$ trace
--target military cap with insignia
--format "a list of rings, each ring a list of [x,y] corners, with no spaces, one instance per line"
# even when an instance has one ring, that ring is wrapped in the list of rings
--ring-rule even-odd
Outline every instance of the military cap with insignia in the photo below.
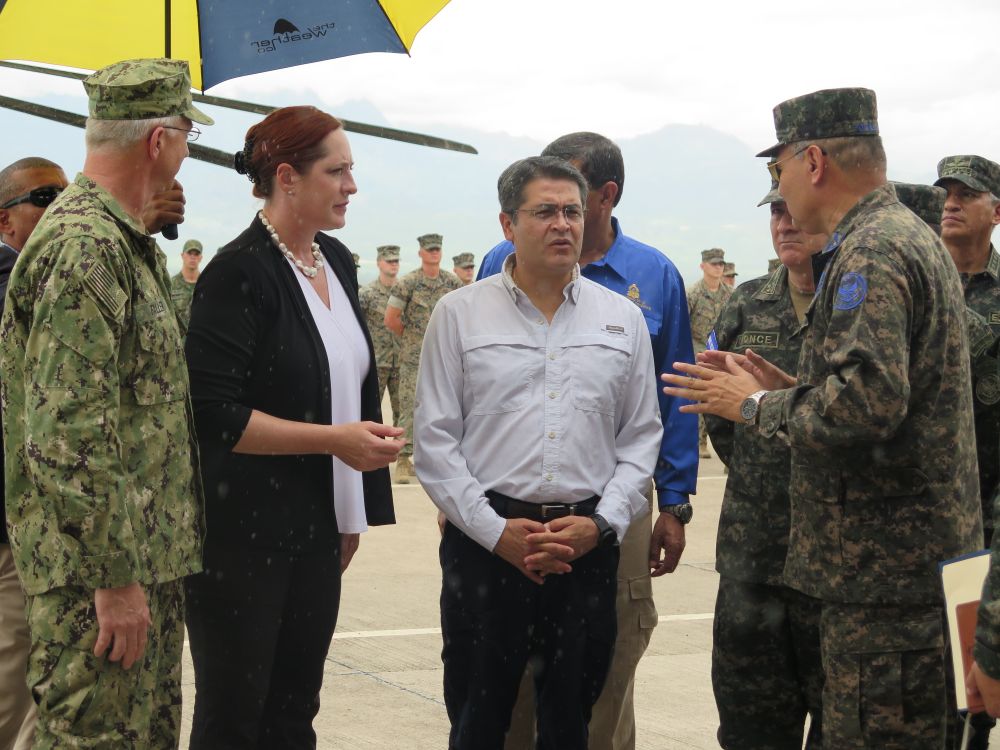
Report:
[[[786,145],[799,142],[841,137],[875,136],[879,134],[875,91],[864,88],[839,88],[822,90],[787,100],[774,107],[773,114],[777,143],[757,154],[758,158],[774,156]]]
[[[396,245],[384,245],[377,247],[377,259],[384,261],[398,261],[400,257],[400,247]]]
[[[892,182],[900,202],[908,208],[926,223],[937,227],[941,222],[947,191],[940,187],[918,184]]]
[[[470,268],[475,266],[474,254],[469,252],[461,253],[453,257],[453,266],[459,268]]]
[[[194,239],[190,239],[184,243],[182,252],[186,253],[191,252],[195,252],[198,254],[202,254],[203,250],[202,242]]]
[[[723,277],[734,277],[738,275],[735,269],[735,263],[726,262],[724,265],[724,270]]]
[[[115,63],[101,69],[84,79],[84,85],[89,97],[89,117],[98,120],[137,120],[181,116],[203,125],[213,125],[213,119],[196,108],[192,102],[190,76],[187,62],[183,60],[159,59],[135,59]]]
[[[777,202],[782,202],[784,200],[780,194],[777,181],[772,180],[770,190],[757,204],[758,207]]]
[[[701,254],[703,263],[716,264],[724,264],[724,250],[720,248],[712,248],[703,250]]]
[[[945,180],[956,180],[979,192],[989,192],[1000,199],[1000,165],[994,162],[977,155],[956,155],[944,157],[938,164],[937,169],[938,179],[933,185],[940,186]]]
[[[441,249],[443,242],[443,238],[441,234],[424,234],[417,238],[420,248],[425,250],[434,249]]]

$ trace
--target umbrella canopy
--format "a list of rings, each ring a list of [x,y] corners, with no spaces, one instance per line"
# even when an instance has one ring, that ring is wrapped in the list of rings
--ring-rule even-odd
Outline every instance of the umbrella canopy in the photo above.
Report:
[[[446,5],[449,0],[44,0],[0,0],[0,58],[27,60],[93,70],[126,58],[167,57],[189,60],[193,87],[203,90],[236,77],[366,52],[408,52],[418,31]]]

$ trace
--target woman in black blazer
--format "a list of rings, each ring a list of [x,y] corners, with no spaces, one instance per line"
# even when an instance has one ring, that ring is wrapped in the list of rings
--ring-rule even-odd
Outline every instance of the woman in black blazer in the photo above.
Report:
[[[358,283],[352,257],[344,244],[319,232],[344,226],[348,200],[355,192],[350,147],[338,120],[310,106],[279,109],[248,131],[245,148],[237,157],[237,170],[247,174],[265,205],[248,229],[219,251],[198,280],[186,346],[206,497],[207,538],[204,551],[204,572],[187,580],[187,623],[197,685],[191,750],[316,748],[312,720],[318,711],[324,661],[336,623],[342,574],[356,549],[360,532],[368,526],[395,522],[387,467],[402,446],[399,429],[382,425],[376,367],[371,343],[357,300]]]

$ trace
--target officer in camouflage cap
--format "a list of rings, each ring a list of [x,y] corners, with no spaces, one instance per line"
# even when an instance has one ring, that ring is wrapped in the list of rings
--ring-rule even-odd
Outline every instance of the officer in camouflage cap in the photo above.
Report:
[[[385,325],[400,338],[398,365],[400,382],[400,415],[396,425],[405,429],[407,443],[400,453],[395,470],[395,480],[399,483],[409,483],[414,476],[412,464],[413,446],[412,422],[417,373],[424,333],[434,307],[439,299],[449,292],[464,286],[461,280],[452,273],[440,268],[443,237],[439,234],[426,234],[418,237],[421,267],[409,273],[397,282],[388,301],[385,317]]]
[[[475,257],[473,253],[466,252],[453,256],[453,273],[462,281],[464,285],[468,285],[472,283],[475,277]]]
[[[87,154],[83,172],[51,205],[25,247],[10,280],[8,302],[0,324],[0,370],[6,478],[6,506],[15,561],[28,599],[27,614],[32,642],[27,678],[39,706],[35,748],[177,748],[180,728],[180,665],[183,641],[182,577],[201,570],[203,503],[181,329],[173,310],[165,259],[139,218],[153,193],[171,183],[186,155],[192,121],[210,124],[211,120],[192,106],[186,62],[168,60],[133,60],[109,66],[86,79],[91,116],[87,124]]]
[[[190,322],[191,308],[197,279],[200,274],[199,267],[203,257],[203,248],[202,243],[192,238],[184,243],[181,255],[182,265],[181,271],[170,279],[171,298],[177,315],[182,325],[182,330],[185,335]]]
[[[703,250],[700,267],[704,277],[686,290],[693,346],[695,354],[705,351],[707,342],[717,318],[732,292],[732,287],[722,282],[725,265],[724,252],[720,247]],[[699,416],[699,453],[702,458],[710,457],[707,441],[704,419]]]
[[[398,427],[400,418],[398,353],[399,349],[399,337],[385,325],[385,317],[388,300],[397,277],[399,268],[400,248],[396,245],[384,245],[377,248],[377,264],[379,271],[379,277],[360,289],[359,300],[373,341],[380,388],[388,389],[393,417],[393,425]]]
[[[940,235],[941,228],[940,224],[946,195],[946,191],[942,188],[930,185],[896,182],[891,182],[901,203],[912,211],[933,229],[936,234]]]
[[[731,288],[735,287],[735,279],[737,275],[735,263],[726,262],[724,265],[723,283]]]
[[[762,152],[797,225],[806,232],[830,234],[830,241],[816,260],[820,275],[794,378],[764,365],[760,381],[748,372],[679,366],[686,376],[664,375],[671,394],[701,402],[691,408],[750,425],[766,440],[788,440],[791,451],[791,517],[784,580],[795,590],[822,601],[820,633],[824,674],[823,719],[824,748],[944,748],[948,711],[943,605],[937,562],[974,551],[982,544],[975,447],[968,438],[973,429],[971,378],[961,283],[951,259],[930,228],[901,204],[887,181],[885,153],[879,136],[874,92],[862,88],[818,91],[777,105],[774,115],[778,144]],[[725,365],[725,358],[709,354],[709,361]]]
[[[764,438],[756,429],[708,414],[705,419],[714,449],[729,469],[718,529],[716,568],[720,575],[713,630],[712,655],[712,681],[720,722],[717,738],[722,748],[802,748],[805,716],[811,717],[806,748],[817,750],[822,746],[822,673],[819,632],[820,602],[784,584],[783,573],[788,545],[790,511],[789,486],[791,463],[790,448],[783,441]],[[807,235],[794,225],[776,185],[758,205],[768,205],[775,268],[766,275],[738,286],[724,307],[714,327],[719,350],[743,353],[749,347],[786,371],[795,371],[803,339],[805,312],[813,296],[812,257],[826,245],[826,234]]]

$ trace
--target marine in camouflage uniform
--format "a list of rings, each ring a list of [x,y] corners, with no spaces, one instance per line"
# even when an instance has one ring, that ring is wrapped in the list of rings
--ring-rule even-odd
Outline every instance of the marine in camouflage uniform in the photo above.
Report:
[[[721,281],[725,265],[723,249],[713,248],[702,251],[701,267],[706,277],[715,272],[705,266],[714,266],[720,271],[718,288],[712,292],[704,277],[686,290],[693,346],[695,355],[706,350],[706,342],[718,316],[734,289]],[[707,435],[704,418],[699,415],[699,445],[701,457],[709,457],[707,446]]]
[[[790,440],[792,464],[790,490],[792,515],[785,577],[790,586],[823,601],[821,632],[825,682],[823,698],[825,748],[940,748],[944,746],[947,709],[942,598],[937,563],[977,549],[982,535],[975,448],[968,439],[973,429],[969,358],[961,284],[950,258],[931,230],[899,202],[891,185],[879,184],[877,168],[869,172],[844,172],[845,198],[875,186],[841,217],[816,265],[822,272],[801,351],[796,387],[767,393],[760,402],[759,431],[764,438]],[[829,162],[838,137],[858,141],[878,134],[874,92],[862,88],[820,91],[779,104],[774,112],[779,144],[759,155],[780,159],[795,176],[782,182],[782,192],[800,225],[808,229],[819,217],[795,214],[807,192],[818,189],[801,177],[806,163]],[[795,161],[793,146],[803,150]]]
[[[190,323],[191,307],[193,299],[196,281],[188,281],[182,271],[170,278],[170,295],[176,314],[182,325],[182,333],[186,334],[187,329]],[[192,239],[185,242],[182,252],[182,262],[187,263],[186,255],[197,256],[199,263],[202,256],[203,248],[201,242]],[[195,276],[197,279],[197,266],[195,266]]]
[[[399,374],[398,359],[399,339],[385,324],[385,311],[392,287],[383,284],[380,276],[359,290],[359,302],[367,323],[373,344],[380,388],[388,388],[393,417],[394,426],[399,424],[400,416],[399,393]],[[399,262],[400,246],[385,245],[377,247],[377,260],[384,262]]]
[[[453,274],[441,268],[434,279],[426,275],[423,267],[404,275],[393,288],[387,304],[400,310],[403,328],[398,354],[400,415],[396,425],[405,429],[404,437],[408,442],[400,452],[397,467],[397,481],[403,480],[412,475],[411,465],[413,449],[412,421],[420,354],[424,334],[432,311],[438,300],[449,292],[464,287],[463,283]],[[422,252],[436,252],[439,260],[442,238],[438,233],[419,236],[418,241]]]
[[[83,174],[48,208],[11,276],[0,345],[7,512],[15,561],[28,599],[27,613],[32,643],[27,676],[40,710],[34,748],[176,748],[179,742],[183,629],[182,577],[201,570],[203,500],[181,332],[172,307],[165,258],[139,221],[109,192]],[[187,62],[167,60],[119,62],[86,78],[92,120],[135,119],[181,116],[210,125],[210,119],[192,107]],[[92,653],[99,631],[94,592],[139,583],[151,618],[145,652],[131,668]],[[163,129],[160,156],[181,163],[184,134]],[[152,189],[153,176],[171,167],[155,160],[134,170],[136,190]]]
[[[1000,481],[1000,351],[1000,255],[989,239],[996,221],[1000,221],[1000,207],[993,205],[993,196],[1000,196],[1000,165],[979,156],[946,156],[937,166],[938,178],[935,185],[949,189],[940,222],[943,242],[956,262],[972,259],[976,270],[961,270],[960,276],[964,289],[972,370],[972,383],[985,546],[990,547],[994,526],[992,500]],[[971,212],[965,204],[967,200],[985,202],[986,210]],[[962,222],[951,223],[949,214],[962,214]],[[966,247],[972,231],[977,247]],[[956,227],[961,239],[955,237]]]
[[[788,489],[791,467],[790,449],[785,442],[763,438],[755,428],[708,415],[705,422],[716,452],[729,469],[717,535],[716,566],[720,579],[713,626],[712,680],[720,721],[718,740],[721,747],[731,750],[801,750],[805,716],[812,716],[806,748],[817,750],[821,747],[822,670],[819,633],[821,602],[784,585],[783,573],[788,543],[790,508]],[[803,339],[804,321],[800,321],[792,300],[788,269],[779,262],[773,273],[739,285],[723,309],[714,327],[719,350],[742,353],[749,347],[789,373],[795,371]],[[775,188],[760,204],[774,204],[770,230],[777,249],[779,221],[786,221],[784,205]],[[798,235],[793,238],[802,243],[802,262],[809,263],[806,253],[825,238]]]

